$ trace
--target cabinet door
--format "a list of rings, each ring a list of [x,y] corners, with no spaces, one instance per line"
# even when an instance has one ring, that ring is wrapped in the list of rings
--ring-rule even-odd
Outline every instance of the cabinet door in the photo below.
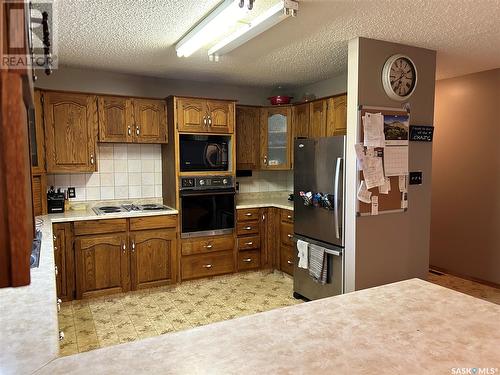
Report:
[[[139,143],[167,143],[166,105],[163,101],[157,100],[135,99],[133,101],[134,111],[135,141]]]
[[[70,223],[63,223],[59,224],[54,224],[53,227],[54,252],[55,264],[57,268],[56,277],[56,287],[58,299],[59,298],[64,301],[72,300],[74,298],[75,280],[75,274],[74,253],[72,236],[71,225]]]
[[[127,243],[127,233],[113,234],[77,237],[75,241],[76,271],[76,293],[77,299],[119,292],[124,292],[130,290],[130,255]]]
[[[208,132],[208,122],[206,110],[206,101],[202,99],[178,98],[176,100],[177,128],[179,132]]]
[[[291,168],[291,112],[291,107],[283,107],[281,108],[264,108],[261,117],[261,168],[264,169],[286,170]]]
[[[254,170],[259,168],[259,149],[260,127],[260,107],[248,107],[236,106],[236,159],[237,169],[248,170]]]
[[[310,116],[309,133],[309,137],[313,138],[326,137],[326,130],[327,108],[327,100],[318,100],[320,101],[310,102]]]
[[[176,245],[176,234],[175,230],[148,230],[146,231],[130,232],[131,268],[132,290],[163,285],[169,283],[174,279],[173,265],[175,257]]]
[[[293,138],[307,138],[309,135],[309,116],[310,118],[309,111],[310,107],[309,103],[303,103],[305,104],[300,104],[293,107]]]
[[[44,97],[44,113],[45,123],[47,172],[52,173],[91,172],[96,171],[96,142],[97,124],[96,97],[91,95],[56,92],[45,92]]]
[[[328,102],[327,131],[327,136],[342,135],[346,135],[347,127],[347,96],[345,95],[334,97],[335,98],[330,98]]]
[[[47,214],[47,199],[46,192],[47,190],[46,177],[45,173],[40,175],[32,175],[32,185],[33,207],[33,212],[34,216],[44,215]]]
[[[98,113],[99,135],[99,142],[132,142],[133,138],[132,135],[131,112],[131,100],[126,98],[118,97],[103,96],[98,98]]]
[[[235,120],[234,117],[235,116],[234,109],[235,106],[233,102],[221,101],[207,100],[207,106],[208,124],[209,132],[216,133],[233,133]]]
[[[45,150],[44,127],[43,120],[42,95],[39,90],[35,90],[34,95],[34,109],[30,109],[30,111],[34,111],[33,116],[29,120],[29,131],[31,160],[32,174],[40,174],[46,172],[45,163]]]

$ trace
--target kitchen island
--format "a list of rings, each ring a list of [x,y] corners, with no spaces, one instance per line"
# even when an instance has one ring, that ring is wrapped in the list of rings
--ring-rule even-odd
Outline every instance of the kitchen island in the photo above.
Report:
[[[378,287],[200,327],[185,331],[142,340],[57,359],[40,369],[36,374],[119,374],[123,373],[142,374],[206,374],[294,373],[379,374],[451,374],[453,368],[500,368],[500,306],[417,279],[412,279]]]

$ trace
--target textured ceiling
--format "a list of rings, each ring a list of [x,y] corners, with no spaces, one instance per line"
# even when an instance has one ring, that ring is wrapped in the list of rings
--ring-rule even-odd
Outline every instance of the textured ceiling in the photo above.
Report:
[[[500,67],[500,0],[426,0],[358,1],[354,0],[330,1],[301,0],[298,18],[290,18],[225,56],[217,63],[208,61],[206,50],[200,51],[188,58],[177,58],[173,45],[199,20],[217,4],[220,0],[57,0],[59,64],[64,65],[109,70],[161,77],[227,82],[252,85],[295,85],[312,83],[345,72],[347,61],[347,40],[359,36],[380,39],[438,50],[437,78],[445,78],[493,68]]]

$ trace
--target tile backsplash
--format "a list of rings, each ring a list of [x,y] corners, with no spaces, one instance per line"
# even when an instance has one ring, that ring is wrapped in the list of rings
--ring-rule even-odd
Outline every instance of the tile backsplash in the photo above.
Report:
[[[85,201],[119,199],[152,198],[162,196],[162,180],[161,145],[137,144],[99,144],[98,165],[98,172],[92,173],[47,175],[47,186],[53,186],[57,188],[67,189],[67,187],[75,187],[76,195],[75,201]]]
[[[254,171],[251,177],[238,177],[236,182],[239,182],[239,192],[244,193],[269,192],[272,191],[286,191],[293,192],[293,171]]]

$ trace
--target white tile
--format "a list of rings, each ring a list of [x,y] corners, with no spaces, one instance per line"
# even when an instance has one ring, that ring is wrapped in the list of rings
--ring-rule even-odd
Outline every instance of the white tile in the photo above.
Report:
[[[86,190],[86,200],[97,200],[101,199],[100,196],[100,188],[98,187],[87,187]]]
[[[129,195],[129,187],[127,186],[117,186],[115,187],[115,191],[114,198],[117,199],[128,199]]]
[[[127,145],[123,144],[115,144],[114,147],[113,159],[116,160],[126,160],[127,158]]]
[[[142,196],[142,187],[140,186],[129,186],[129,199],[134,198],[141,198]]]
[[[85,187],[86,183],[86,175],[84,174],[72,174],[70,177],[70,185],[73,187]]]
[[[160,173],[154,173],[154,181],[155,185],[161,185],[162,183],[162,174]]]
[[[120,173],[127,172],[128,170],[128,161],[126,160],[116,160],[115,158],[114,163],[114,172],[122,172]]]
[[[147,173],[154,172],[154,160],[141,160],[141,172],[145,172]]]
[[[139,144],[131,144],[127,145],[127,156],[128,160],[140,160],[141,158],[141,145]]]
[[[142,173],[142,182],[141,182],[143,186],[148,185],[154,185],[154,173]]]
[[[109,173],[114,171],[114,163],[112,159],[108,160],[105,160],[99,159],[99,172]]]
[[[129,173],[128,176],[128,182],[129,186],[140,186],[142,182],[142,174],[140,173]]]
[[[162,156],[161,151],[161,145],[157,144],[153,145],[151,145],[152,147],[152,152],[154,161],[155,160],[161,160]]]
[[[115,173],[114,176],[114,185],[117,186],[124,186],[128,185],[128,173]]]
[[[145,198],[153,198],[155,195],[155,188],[152,184],[151,186],[147,185],[149,186],[142,186],[142,197]]]
[[[85,201],[86,199],[86,188],[84,187],[76,187],[75,190],[76,198],[73,200],[80,201]]]
[[[86,176],[87,181],[86,183],[86,187],[96,187],[100,186],[100,178],[99,173],[90,173],[86,174]]]
[[[100,144],[99,147],[99,155],[98,153],[99,160],[112,160],[113,158],[114,148],[112,144]]]
[[[70,186],[70,175],[66,174],[58,174],[56,175],[55,176],[55,186],[57,187],[61,187],[65,189]]]
[[[101,187],[100,190],[101,198],[99,199],[105,200],[110,199],[114,199],[114,187]]]
[[[161,160],[155,160],[154,163],[154,171],[157,172],[161,173],[162,171],[162,164]]]
[[[103,187],[110,187],[114,186],[114,174],[112,173],[100,173],[100,186]]]
[[[146,160],[149,159],[154,160],[155,157],[154,152],[154,145],[144,144],[142,144],[141,147],[141,158],[142,160]]]
[[[141,160],[130,160],[129,158],[128,163],[128,172],[130,173],[134,173],[141,172]]]
[[[155,185],[155,197],[162,197],[162,185]]]

